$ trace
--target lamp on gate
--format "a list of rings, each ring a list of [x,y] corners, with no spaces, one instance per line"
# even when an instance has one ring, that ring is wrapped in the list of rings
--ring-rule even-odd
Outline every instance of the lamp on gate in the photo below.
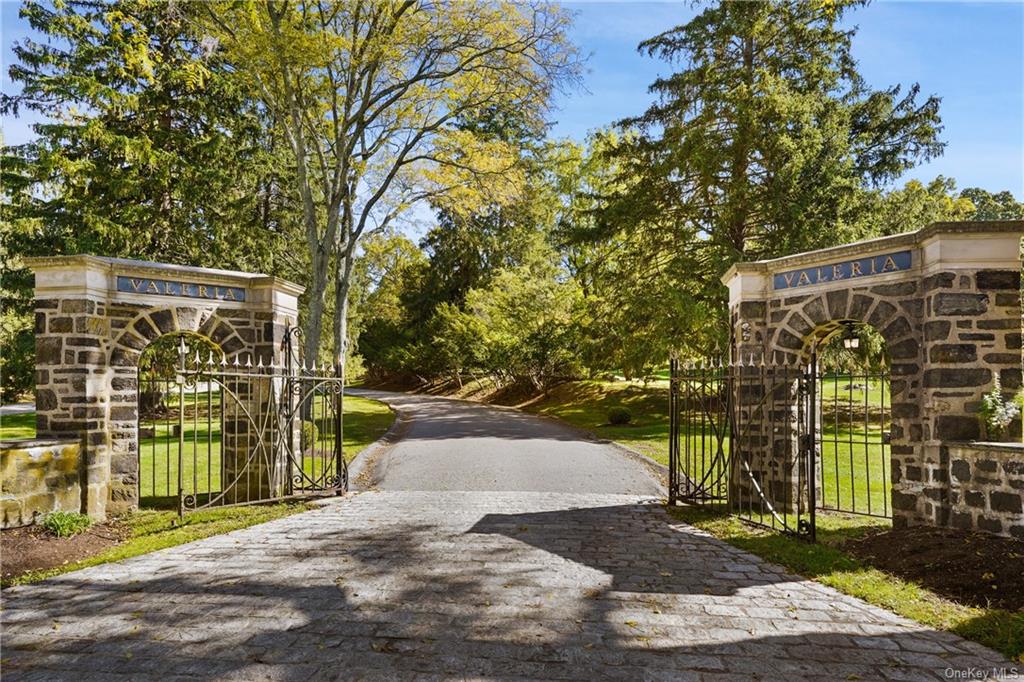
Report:
[[[852,323],[847,323],[845,333],[843,339],[843,345],[846,350],[855,350],[859,348],[859,338],[856,334]]]

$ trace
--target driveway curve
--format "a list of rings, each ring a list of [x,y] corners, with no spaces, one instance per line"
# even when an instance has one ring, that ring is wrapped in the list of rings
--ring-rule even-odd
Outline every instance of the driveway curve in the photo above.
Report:
[[[551,420],[512,409],[432,396],[354,389],[351,394],[386,402],[399,412],[401,421],[396,443],[369,454],[363,480],[369,479],[371,486],[382,490],[555,492],[662,496],[664,490],[653,469],[636,456],[615,445],[601,442],[578,430]]]

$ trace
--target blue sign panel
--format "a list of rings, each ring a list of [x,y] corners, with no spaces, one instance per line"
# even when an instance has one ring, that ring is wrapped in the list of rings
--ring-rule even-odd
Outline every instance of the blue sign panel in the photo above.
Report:
[[[245,288],[216,285],[131,277],[117,276],[117,290],[123,292],[191,298],[244,302],[246,298]]]
[[[844,280],[851,280],[898,271],[907,270],[911,267],[911,250],[880,255],[832,264],[795,270],[774,275],[774,289],[788,289]]]

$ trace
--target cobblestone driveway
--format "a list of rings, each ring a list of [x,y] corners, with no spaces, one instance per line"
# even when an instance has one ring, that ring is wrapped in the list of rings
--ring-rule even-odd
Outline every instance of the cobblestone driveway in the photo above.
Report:
[[[667,680],[948,679],[944,671],[1007,665],[996,654],[948,634],[932,632],[812,582],[796,579],[738,550],[671,521],[660,507],[632,496],[509,492],[394,491],[361,493],[318,510],[114,564],[89,569],[5,592],[3,615],[3,675],[5,680],[85,680],[209,678],[257,680],[510,678]]]

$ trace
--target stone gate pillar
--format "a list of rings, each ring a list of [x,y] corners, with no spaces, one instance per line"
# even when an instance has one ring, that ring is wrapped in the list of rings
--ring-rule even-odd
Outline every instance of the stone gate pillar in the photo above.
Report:
[[[977,439],[982,435],[977,411],[982,395],[991,389],[997,375],[1008,398],[1021,387],[1021,238],[1024,233],[1024,220],[934,224],[917,231],[766,261],[737,264],[722,277],[729,290],[734,359],[763,356],[768,363],[796,364],[808,360],[814,344],[841,330],[844,322],[862,322],[875,328],[886,341],[891,377],[891,409],[892,501],[894,525],[926,524],[947,525],[955,492],[951,490],[947,443]]]
[[[96,519],[138,506],[138,359],[145,347],[162,335],[186,332],[202,335],[220,347],[230,361],[236,357],[282,361],[281,346],[287,326],[296,324],[300,286],[265,275],[82,255],[26,259],[35,274],[36,391],[37,429],[39,438],[78,438],[83,444],[83,509]]]

